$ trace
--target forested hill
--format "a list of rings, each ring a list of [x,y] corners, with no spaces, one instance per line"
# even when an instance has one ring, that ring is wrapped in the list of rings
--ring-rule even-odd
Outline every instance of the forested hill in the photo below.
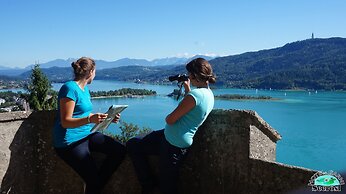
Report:
[[[290,43],[278,48],[263,50],[256,52],[250,52],[232,56],[220,57],[210,61],[217,76],[217,84],[221,86],[242,88],[285,89],[342,90],[346,90],[346,38],[330,38],[328,39],[311,39]],[[185,66],[183,64],[171,66],[127,66],[108,69],[97,70],[96,79],[105,79],[123,81],[133,81],[137,80],[161,83],[167,81],[168,76],[180,73],[186,73]],[[72,78],[72,68],[63,68],[53,67],[48,69],[43,69],[43,72],[47,74],[48,78],[53,81],[65,81]],[[26,72],[21,76],[28,77],[31,72]]]
[[[346,38],[330,38],[328,39],[312,39],[290,43],[278,48],[254,52],[250,52],[238,55],[217,58],[210,61],[218,77],[218,81],[230,87],[253,88],[293,89],[301,88],[308,89],[318,89],[335,90],[346,89]]]

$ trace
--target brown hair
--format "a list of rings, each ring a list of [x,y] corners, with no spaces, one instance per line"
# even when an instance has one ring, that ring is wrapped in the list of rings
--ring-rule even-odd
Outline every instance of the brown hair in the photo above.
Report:
[[[198,81],[207,81],[210,83],[214,83],[216,82],[216,78],[214,74],[211,66],[209,62],[203,58],[196,58],[188,63],[186,66],[187,71],[193,75],[197,80]]]
[[[95,69],[95,62],[93,59],[86,57],[81,57],[76,61],[71,63],[72,68],[73,66],[74,72],[75,80],[79,80],[79,79],[87,77],[91,71]]]

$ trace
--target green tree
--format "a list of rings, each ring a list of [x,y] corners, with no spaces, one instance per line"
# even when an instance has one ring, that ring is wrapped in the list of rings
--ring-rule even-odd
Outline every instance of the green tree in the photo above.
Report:
[[[46,75],[41,71],[39,64],[36,64],[32,70],[32,74],[31,74],[29,83],[26,87],[26,91],[27,90],[29,94],[28,99],[30,106],[33,110],[49,110],[56,109],[57,105],[57,97],[56,92],[52,91],[52,86]]]
[[[139,126],[131,123],[127,123],[123,121],[120,121],[120,127],[119,127],[121,131],[120,135],[116,135],[106,130],[105,130],[101,132],[113,138],[118,140],[124,144],[130,139],[133,137],[146,134],[152,131],[152,129],[148,128],[139,128]]]

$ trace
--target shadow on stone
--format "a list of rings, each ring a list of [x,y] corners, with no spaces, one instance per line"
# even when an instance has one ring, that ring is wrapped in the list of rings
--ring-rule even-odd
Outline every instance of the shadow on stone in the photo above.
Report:
[[[83,193],[83,182],[73,170],[69,170],[69,168],[63,161],[58,158],[53,150],[51,132],[54,121],[55,114],[49,111],[43,111],[41,112],[34,112],[22,120],[15,121],[7,123],[9,127],[19,125],[15,132],[13,139],[9,146],[10,154],[10,158],[7,170],[2,180],[1,187],[1,193],[31,193],[35,194],[42,193]]]

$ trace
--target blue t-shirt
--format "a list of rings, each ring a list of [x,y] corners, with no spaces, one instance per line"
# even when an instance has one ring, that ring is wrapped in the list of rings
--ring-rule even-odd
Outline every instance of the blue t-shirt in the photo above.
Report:
[[[58,98],[58,110],[54,127],[53,131],[53,135],[54,147],[60,148],[65,147],[89,135],[92,127],[92,124],[83,125],[79,127],[73,128],[63,128],[61,124],[60,111],[60,99],[64,98],[68,98],[74,101],[75,105],[72,117],[77,118],[87,117],[91,113],[92,109],[92,105],[89,90],[87,86],[85,86],[83,91],[75,81],[68,81],[63,85],[59,91]]]
[[[214,96],[212,92],[209,88],[198,88],[192,90],[187,94],[193,97],[196,103],[195,107],[183,116],[172,125],[166,124],[164,132],[166,140],[171,144],[177,147],[181,148],[185,148],[191,146],[193,142],[193,138],[199,126],[204,122],[208,115],[212,111],[214,104]]]

